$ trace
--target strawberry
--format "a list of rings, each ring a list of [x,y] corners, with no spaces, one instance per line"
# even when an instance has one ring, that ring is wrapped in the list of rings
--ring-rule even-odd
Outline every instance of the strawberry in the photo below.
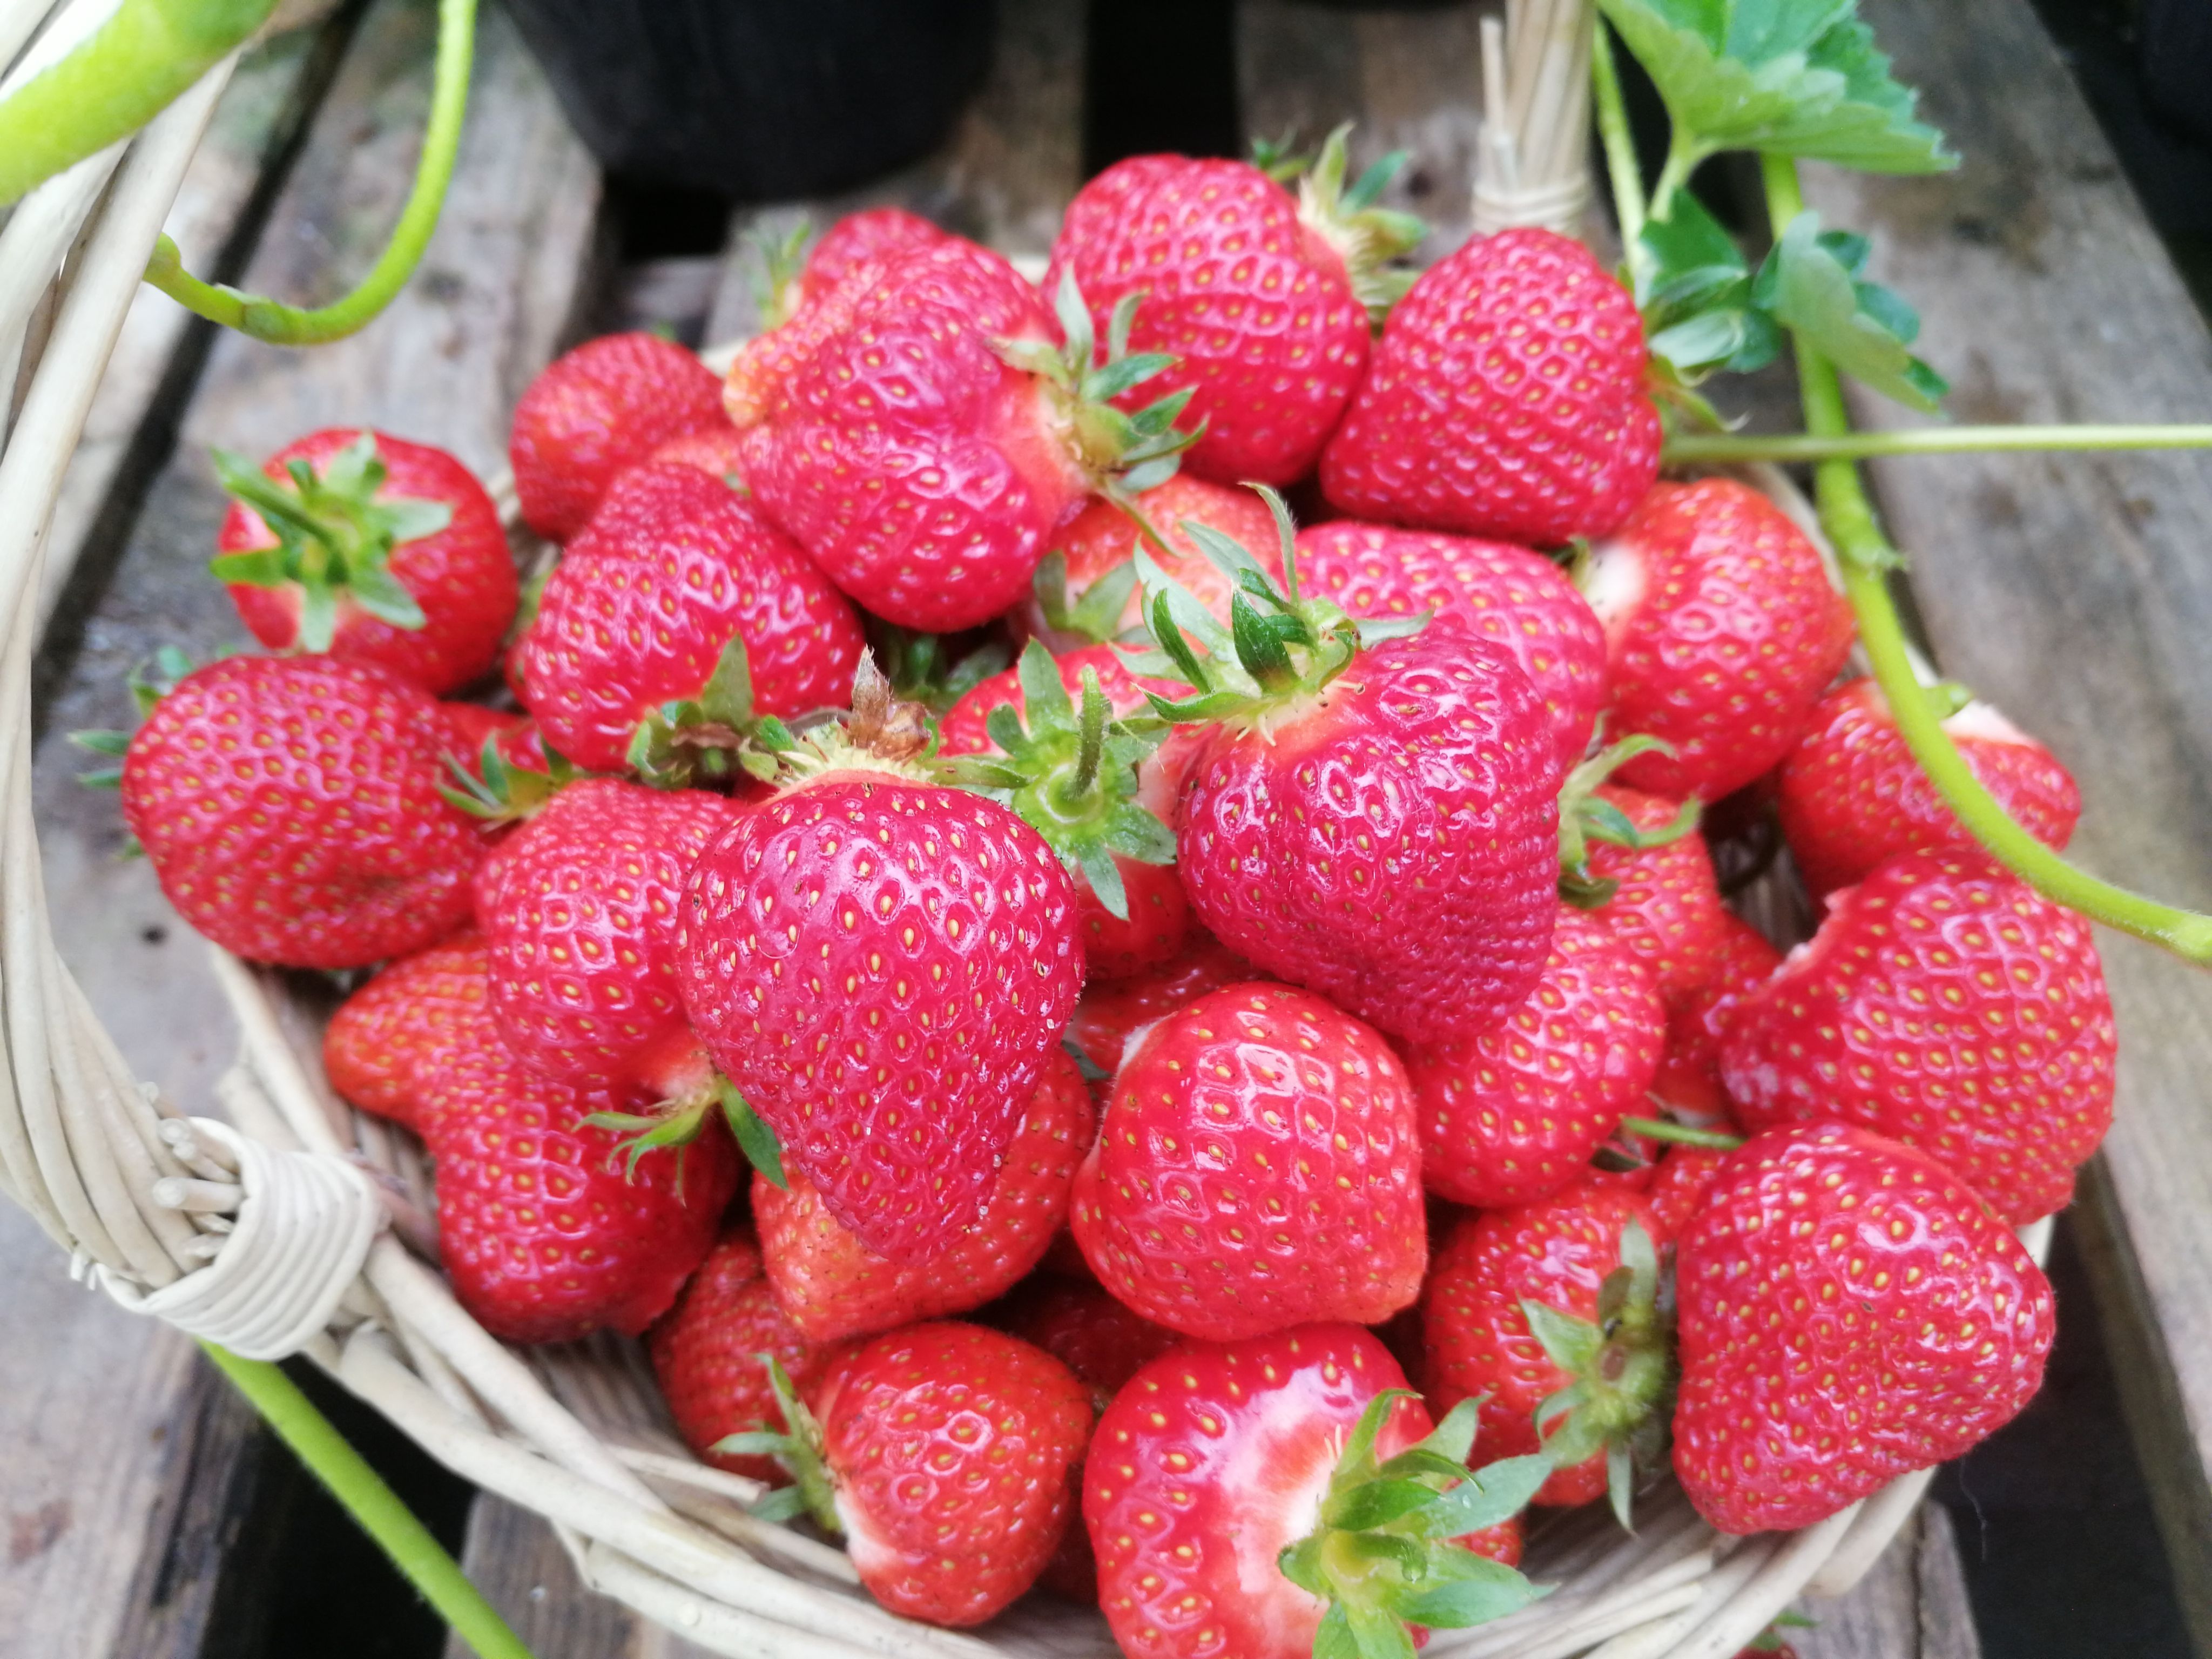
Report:
[[[726,751],[759,715],[787,716],[843,702],[863,644],[857,616],[795,546],[740,497],[692,467],[651,465],[633,469],[616,482],[588,530],[575,538],[548,580],[518,655],[526,701],[555,749],[586,769],[617,772],[634,766],[660,781],[679,782],[727,771]]]
[[[1809,1527],[1906,1473],[1955,1457],[2012,1419],[2038,1389],[2054,1331],[2054,1299],[2043,1273],[1970,1188],[1925,1154],[1852,1126],[1796,1125],[1759,1136],[1729,1158],[1676,1247],[1681,1376],[1674,1420],[1675,1471],[1699,1514],[1724,1533]]]
[[[829,228],[807,254],[801,273],[786,303],[786,317],[836,286],[854,267],[911,249],[927,247],[953,240],[950,234],[920,216],[894,206],[882,206],[843,216]]]
[[[343,1001],[325,1026],[322,1050],[325,1074],[332,1088],[353,1106],[411,1128],[419,1128],[416,1110],[426,1079],[434,1074],[446,1048],[478,1020],[489,998],[489,956],[482,938],[468,932],[392,962]]]
[[[1102,498],[1093,501],[1054,538],[1053,549],[1039,564],[1030,605],[1017,615],[1017,621],[1058,652],[1113,639],[1143,625],[1143,599],[1138,588],[1133,554],[1140,544],[1223,623],[1229,623],[1231,583],[1200,551],[1182,526],[1189,520],[1218,531],[1246,547],[1262,550],[1264,568],[1273,580],[1281,578],[1276,544],[1273,519],[1264,501],[1249,489],[1229,487],[1179,472],[1124,504]],[[1132,506],[1165,547],[1148,542],[1129,509]]]
[[[1091,1392],[1101,1411],[1141,1367],[1184,1341],[1177,1334],[1143,1317],[1095,1285],[1039,1276],[1011,1301],[1006,1324],[1011,1332],[1061,1360]]]
[[[1641,754],[1621,769],[1620,782],[1649,793],[1712,801],[1754,780],[1780,760],[1798,739],[1817,697],[1844,663],[1854,633],[1850,610],[1832,583],[1818,551],[1792,521],[1763,495],[1730,479],[1655,486],[1618,533],[1595,548],[1581,584],[1606,629],[1615,729],[1659,738],[1674,751]]]
[[[1418,1104],[1427,1189],[1458,1203],[1489,1207],[1531,1204],[1580,1179],[1590,1158],[1626,1114],[1639,1108],[1660,1057],[1666,1018],[1656,988],[1632,952],[1603,923],[1563,906],[1543,974],[1528,999],[1503,1024],[1476,1036],[1407,1048],[1404,1062]]]
[[[1705,1195],[1732,1154],[1717,1149],[1684,1145],[1669,1147],[1657,1166],[1656,1176],[1644,1190],[1644,1199],[1656,1224],[1654,1243],[1663,1248],[1674,1244],[1703,1202]]]
[[[1728,1124],[1734,1116],[1719,1071],[1721,1048],[1741,1001],[1761,988],[1782,964],[1782,955],[1758,931],[1732,915],[1725,915],[1712,974],[1704,987],[1679,999],[1669,1012],[1665,1050],[1650,1088],[1654,1098],[1692,1123]]]
[[[1040,641],[1031,641],[1017,666],[976,684],[945,714],[940,727],[942,754],[989,757],[974,774],[977,784],[994,788],[1060,854],[1075,884],[1089,979],[1122,979],[1170,960],[1178,950],[1188,924],[1188,904],[1172,865],[1172,841],[1163,823],[1137,804],[1139,757],[1150,748],[1108,732],[1104,721],[1146,708],[1147,690],[1177,690],[1171,681],[1138,679],[1104,646],[1092,646],[1053,659]],[[1094,676],[1103,702],[1096,739],[1086,739],[1081,706],[1086,675]],[[1024,679],[1035,681],[1042,695],[1033,708],[1024,690]],[[1083,778],[1086,741],[1095,744],[1089,780]]]
[[[1581,761],[1606,698],[1605,638],[1594,612],[1559,567],[1538,555],[1509,544],[1340,520],[1304,528],[1296,538],[1300,580],[1306,592],[1326,595],[1357,617],[1410,616],[1424,612],[1455,620],[1509,653],[1542,696],[1564,768]]]
[[[204,937],[244,957],[291,966],[346,969],[410,953],[457,931],[468,918],[470,881],[483,848],[469,818],[439,796],[445,725],[429,696],[377,665],[319,656],[237,657],[220,660],[190,672],[155,703],[129,744],[119,776],[125,821],[145,850],[167,899]]]
[[[1579,1505],[1609,1492],[1624,1520],[1634,1456],[1650,1456],[1660,1422],[1653,1414],[1667,1379],[1666,1333],[1656,1306],[1657,1222],[1639,1195],[1620,1186],[1586,1183],[1532,1206],[1462,1216],[1437,1252],[1422,1302],[1432,1401],[1445,1407],[1480,1398],[1480,1442],[1486,1460],[1547,1450],[1555,1467],[1534,1499],[1553,1505]]]
[[[499,847],[478,872],[475,890],[477,921],[489,948],[491,1009],[512,1050],[528,1069],[550,1079],[587,1087],[646,1088],[666,1097],[702,1084],[703,1066],[684,1015],[672,958],[679,895],[694,860],[741,811],[721,796],[698,790],[659,791],[607,778],[571,783]]]
[[[1978,854],[1924,853],[1893,858],[1855,887],[1831,896],[1829,912],[1813,940],[1794,951],[1777,975],[1739,1005],[1721,1051],[1721,1073],[1741,1123],[1754,1132],[1793,1121],[1841,1120],[1907,1144],[1936,1158],[2014,1226],[2063,1208],[2073,1193],[2073,1170],[2095,1151],[2112,1120],[2116,1031],[2090,927]]]
[[[504,1340],[532,1344],[574,1340],[603,1328],[636,1336],[665,1311],[714,1243],[720,1213],[736,1188],[739,1164],[733,1144],[715,1127],[689,1146],[624,1158],[617,1136],[583,1120],[623,1103],[619,1097],[552,1082],[531,1073],[508,1050],[487,1012],[441,1054],[440,1066],[420,1085],[418,1115],[436,1165],[441,1255],[457,1296],[483,1328]]]
[[[437,705],[448,741],[443,752],[461,763],[478,757],[487,739],[494,743],[503,754],[512,750],[521,752],[538,742],[535,724],[526,714],[493,708],[482,704],[459,701],[442,701]]]
[[[742,816],[696,861],[683,893],[676,965],[686,1012],[714,1062],[780,1137],[787,1159],[818,1189],[830,1211],[872,1250],[896,1262],[917,1262],[945,1249],[976,1216],[1042,1067],[1073,1009],[1083,970],[1073,892],[1053,849],[1013,812],[989,799],[932,782],[913,758],[927,739],[920,710],[892,706],[880,677],[862,676],[853,720],[790,757],[794,781]]]
[[[1882,694],[1872,680],[1863,678],[1827,696],[1814,708],[1802,738],[1780,768],[1777,799],[1783,830],[1798,868],[1816,896],[1856,882],[1891,856],[1910,852],[1972,848],[1975,844],[1910,754]],[[2081,801],[2072,777],[2046,749],[1955,684],[1927,692],[1949,711],[1942,723],[1973,773],[2013,818],[2050,847],[2063,849],[2080,815]]]
[[[653,448],[644,464],[689,466],[740,493],[744,493],[742,456],[742,434],[726,419],[713,425],[667,440]]]
[[[1559,759],[1540,696],[1510,656],[1452,622],[1357,623],[1331,600],[1276,587],[1238,545],[1201,526],[1194,536],[1209,557],[1238,575],[1240,621],[1231,635],[1149,561],[1139,560],[1157,649],[1132,660],[1140,672],[1180,672],[1195,695],[1155,708],[1176,724],[1211,723],[1184,757],[1176,860],[1192,907],[1213,935],[1264,971],[1318,991],[1396,1036],[1420,1043],[1481,1030],[1523,1002],[1542,970],[1555,904]],[[1290,515],[1270,491],[1286,565],[1292,563]]]
[[[1370,294],[1380,303],[1390,283],[1382,264],[1418,241],[1425,230],[1416,219],[1371,208],[1389,169],[1345,191],[1345,133],[1340,130],[1306,182],[1303,204],[1261,169],[1244,161],[1158,155],[1124,159],[1088,182],[1067,205],[1045,283],[1048,291],[1067,275],[1079,283],[1100,330],[1125,296],[1144,296],[1130,338],[1138,349],[1172,354],[1177,362],[1159,384],[1192,392],[1189,416],[1205,428],[1188,456],[1192,469],[1207,478],[1287,484],[1309,472],[1358,383],[1368,357]]]
[[[669,1310],[650,1329],[648,1349],[654,1371],[680,1436],[696,1455],[719,1468],[777,1486],[787,1478],[771,1458],[719,1454],[713,1448],[730,1435],[780,1426],[780,1415],[763,1356],[772,1356],[800,1388],[810,1386],[834,1356],[834,1350],[809,1342],[784,1312],[763,1273],[760,1249],[749,1230],[735,1225],[723,1233]]]
[[[1198,928],[1189,930],[1176,957],[1141,973],[1105,984],[1087,984],[1068,1030],[1067,1042],[1097,1072],[1109,1077],[1118,1069],[1129,1041],[1152,1023],[1208,993],[1228,985],[1260,977],[1247,963]]]
[[[234,499],[219,531],[213,573],[226,583],[241,618],[263,646],[374,662],[436,696],[477,679],[491,668],[516,607],[519,580],[496,507],[472,473],[444,451],[355,428],[314,432],[282,448],[258,471],[240,457],[217,451],[215,465]]]
[[[1545,1471],[1534,1457],[1469,1476],[1463,1465],[1475,1431],[1471,1408],[1435,1427],[1389,1354],[1370,1334],[1348,1324],[1322,1322],[1221,1346],[1193,1343],[1150,1362],[1122,1389],[1099,1422],[1084,1478],[1083,1512],[1098,1565],[1101,1607],[1121,1652],[1147,1659],[1305,1659],[1313,1653],[1378,1659],[1413,1650],[1407,1626],[1468,1626],[1504,1615],[1536,1595],[1517,1572],[1462,1547],[1457,1535],[1493,1528],[1518,1512]]]
[[[1236,1340],[1320,1317],[1377,1323],[1416,1298],[1426,1255],[1414,1098],[1398,1059],[1376,1031],[1311,994],[1283,985],[1240,984],[1210,994],[1160,1021],[1121,1064],[1094,1147],[1077,1174],[1071,1201],[1071,1229],[1101,1284],[1133,1310],[1170,1329],[1210,1340]]]
[[[796,1328],[817,1343],[868,1335],[906,1323],[977,1309],[1010,1290],[1036,1267],[1066,1219],[1072,1178],[1094,1138],[1095,1116],[1081,1074],[1066,1054],[1049,1054],[976,1220],[939,1253],[908,1265],[888,1261],[870,1251],[830,1213],[819,1194],[801,1176],[792,1176],[785,1190],[759,1175],[753,1186],[753,1210],[769,1276]]]
[[[715,378],[692,353],[653,334],[633,331],[589,340],[555,361],[534,379],[516,405],[508,451],[524,520],[539,535],[564,543],[584,528],[617,476],[669,440],[717,426],[726,420]]]
[[[1710,852],[1685,804],[1611,784],[1599,784],[1591,793],[1618,811],[1635,830],[1641,844],[1632,847],[1592,837],[1583,867],[1588,883],[1569,882],[1571,897],[1595,901],[1588,913],[1605,922],[1648,970],[1670,1007],[1698,991],[1714,976],[1729,922]]]
[[[1189,439],[1173,427],[1183,398],[1174,395],[1131,416],[1106,401],[1158,373],[1165,359],[1126,352],[1127,321],[1118,312],[1107,364],[1095,369],[1091,321],[1070,283],[1058,292],[1059,330],[1035,290],[995,253],[951,238],[855,266],[834,289],[739,358],[725,399],[745,435],[743,472],[759,504],[848,596],[894,624],[931,631],[951,631],[987,622],[1023,598],[1053,534],[1073,519],[1093,492],[1128,473],[1130,489],[1164,477]]]
[[[1614,531],[1646,492],[1656,473],[1661,433],[1657,415],[1644,389],[1648,355],[1634,301],[1582,245],[1540,228],[1516,228],[1473,240],[1425,271],[1389,317],[1364,381],[1322,457],[1320,481],[1330,503],[1352,516],[1547,547]]]
[[[779,1367],[772,1374],[785,1407],[787,1434],[735,1436],[730,1449],[774,1453],[792,1469],[798,1485],[783,1513],[805,1510],[829,1531],[842,1533],[862,1585],[890,1611],[939,1626],[968,1626],[989,1620],[1035,1583],[1077,1513],[1076,1486],[1093,1423],[1087,1391],[1061,1362],[1015,1337],[976,1325],[943,1322],[910,1325],[839,1355],[799,1402]]]

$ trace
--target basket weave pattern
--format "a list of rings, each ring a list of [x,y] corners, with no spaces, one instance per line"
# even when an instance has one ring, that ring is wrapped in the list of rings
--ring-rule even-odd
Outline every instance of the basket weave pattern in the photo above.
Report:
[[[340,1104],[319,1076],[312,1020],[273,977],[216,951],[212,965],[240,1021],[241,1056],[217,1088],[222,1120],[191,1117],[137,1082],[57,955],[48,925],[31,814],[30,673],[45,537],[66,468],[147,257],[233,66],[224,63],[128,145],[84,162],[25,199],[0,231],[0,383],[27,387],[0,457],[0,616],[9,618],[0,706],[0,1188],[118,1301],[255,1358],[305,1352],[459,1474],[551,1522],[586,1582],[712,1651],[775,1659],[1005,1654],[1109,1659],[1116,1650],[1097,1616],[1031,1599],[976,1638],[909,1624],[875,1607],[840,1551],[748,1513],[758,1486],[696,1462],[672,1435],[637,1346],[609,1339],[559,1351],[512,1352],[483,1333],[425,1261],[431,1198],[425,1158],[408,1138]],[[1800,1594],[1838,1594],[1859,1579],[1905,1521],[1927,1484],[1923,1473],[1802,1534],[1733,1540],[1714,1534],[1671,1489],[1648,1498],[1633,1537],[1588,1514],[1538,1533],[1528,1566],[1557,1593],[1506,1622],[1435,1637],[1426,1651],[1458,1659],[1727,1659]],[[1513,112],[1485,136],[1482,218],[1573,220],[1587,201],[1579,140],[1589,27],[1579,4],[1516,0],[1516,33],[1556,41],[1558,52],[1519,54],[1550,76],[1516,99],[1527,76],[1496,70],[1492,106]],[[1811,514],[1778,472],[1755,479],[1803,522]],[[513,490],[494,488],[512,520]]]

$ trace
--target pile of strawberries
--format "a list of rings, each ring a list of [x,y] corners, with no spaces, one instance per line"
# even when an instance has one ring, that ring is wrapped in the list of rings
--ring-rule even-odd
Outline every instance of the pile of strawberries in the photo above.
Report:
[[[329,1024],[328,1074],[348,1100],[416,1131],[434,1160],[444,1271],[485,1328],[518,1343],[643,1333],[684,1438],[844,1537],[885,1606],[948,1626],[981,1622],[1036,1585],[1097,1602],[1131,1656],[1410,1654],[1409,1629],[1475,1623],[1522,1606],[1521,1510],[1629,1498],[1668,1469],[1723,1531],[1803,1527],[1990,1434],[2034,1393],[2053,1331],[2050,1287],[2010,1231],[2060,1208],[2111,1116],[2114,1028],[2090,933],[1974,847],[1916,769],[1870,682],[1843,681],[1853,627],[1812,543],[1769,499],[1727,477],[1662,482],[1643,331],[1632,299],[1582,246],[1534,229],[1474,240],[1413,280],[1391,267],[1415,233],[1329,155],[1297,197],[1254,166],[1161,155],[1113,167],[1072,204],[1042,293],[995,254],[893,210],[848,218],[823,238],[724,380],[654,337],[595,339],[547,368],[517,409],[511,451],[524,519],[562,554],[528,596],[486,492],[451,457],[379,433],[322,432],[225,476],[238,495],[215,567],[263,645],[157,687],[120,768],[123,810],[179,910],[245,957],[369,976]],[[1972,767],[2034,834],[2063,845],[2079,809],[2066,771],[1992,710],[1937,687]],[[1824,915],[1788,958],[1727,908],[1717,870],[1748,872],[1783,842]]]

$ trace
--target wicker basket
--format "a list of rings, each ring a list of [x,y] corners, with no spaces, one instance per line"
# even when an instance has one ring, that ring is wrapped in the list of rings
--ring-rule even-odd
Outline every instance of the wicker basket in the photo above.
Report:
[[[0,457],[0,615],[11,618],[0,684],[0,1188],[118,1302],[256,1358],[306,1353],[458,1474],[551,1522],[586,1582],[707,1649],[762,1659],[975,1655],[1112,1656],[1116,1650],[1098,1615],[1031,1597],[979,1636],[951,1633],[896,1619],[868,1599],[842,1553],[748,1513],[760,1487],[696,1462],[674,1437],[637,1345],[612,1340],[522,1353],[501,1346],[465,1313],[418,1249],[429,1239],[428,1165],[408,1138],[343,1107],[319,1074],[313,1017],[272,976],[217,951],[212,963],[243,1030],[241,1058],[194,1117],[136,1081],[56,953],[46,912],[31,813],[30,672],[46,531],[70,456],[147,257],[232,67],[224,63],[131,143],[54,179],[19,205],[0,232],[0,372],[27,391]],[[1838,1595],[1858,1580],[1910,1516],[1929,1478],[1925,1471],[1803,1533],[1732,1539],[1713,1533],[1670,1486],[1645,1496],[1636,1535],[1590,1512],[1538,1529],[1528,1571],[1558,1591],[1509,1621],[1434,1638],[1428,1654],[1479,1659],[1726,1659],[1800,1595]],[[1528,218],[1571,226],[1583,211],[1582,78],[1588,18],[1574,0],[1515,0],[1513,62],[1497,38],[1479,208],[1486,226]],[[1771,469],[1754,478],[1818,536],[1803,499]],[[0,33],[43,4],[0,3]]]

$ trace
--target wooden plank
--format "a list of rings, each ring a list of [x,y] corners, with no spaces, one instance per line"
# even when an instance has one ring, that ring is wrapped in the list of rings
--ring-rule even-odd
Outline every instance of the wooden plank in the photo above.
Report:
[[[284,352],[226,334],[216,339],[173,458],[152,482],[143,515],[122,547],[49,714],[49,731],[130,723],[126,671],[165,641],[203,653],[242,637],[221,589],[204,574],[222,504],[205,458],[211,442],[261,453],[314,425],[364,419],[453,447],[480,469],[499,464],[512,398],[568,328],[595,229],[598,178],[501,12],[482,21],[475,94],[452,202],[423,270],[388,314],[362,337],[313,351]],[[201,1652],[226,1540],[259,1476],[239,1451],[254,1442],[250,1421],[179,1338],[69,1285],[65,1262],[12,1211],[0,1223],[0,1272],[11,1285],[11,1311],[40,1338],[0,1353],[0,1445],[6,1446],[7,1555],[0,1559],[0,1659],[69,1654],[191,1655]],[[49,740],[38,758],[36,795],[50,900],[61,951],[137,1069],[192,1109],[210,1109],[210,1084],[234,1052],[234,1027],[203,965],[202,948],[167,908],[144,863],[120,863],[115,804],[75,784],[82,757]],[[404,195],[428,98],[434,9],[427,0],[380,0],[365,19],[244,277],[249,286],[295,298],[323,299],[373,255]]]
[[[834,198],[780,205],[735,215],[724,277],[708,321],[707,337],[715,343],[745,337],[757,331],[759,263],[749,240],[757,230],[780,234],[804,214],[818,230],[845,213],[876,205],[901,205],[1015,258],[1040,258],[1048,252],[1065,204],[1081,181],[1082,52],[1085,9],[1083,0],[1032,0],[1001,9],[997,54],[987,81],[940,152],[874,184]]]
[[[539,1659],[707,1659],[706,1651],[584,1588],[547,1522],[501,1499],[483,1496],[474,1508],[464,1565],[470,1577]],[[454,1636],[447,1646],[447,1659],[468,1659],[473,1650]]]
[[[2212,906],[2212,848],[2198,832],[2212,809],[2212,657],[2203,647],[2212,624],[2212,461],[2200,454],[1903,459],[1875,468],[1875,481],[1896,538],[1915,558],[1918,604],[1945,669],[2010,709],[2075,769],[2087,805],[2074,853],[2090,868],[2200,909]],[[2212,406],[2212,337],[2134,199],[2112,154],[2026,0],[1992,0],[1966,9],[1869,0],[1875,33],[1966,159],[1958,173],[1926,179],[1875,179],[1808,169],[1808,198],[1834,222],[1875,233],[1878,275],[1913,299],[1925,319],[1920,349],[1955,382],[1950,412],[1967,421],[2201,420]],[[2212,1652],[2212,1133],[2203,1084],[2212,1067],[2212,981],[2130,939],[2101,939],[2122,1039],[2118,1122],[2086,1192],[2100,1245],[2088,1251],[2127,1407],[2197,1644]],[[1910,418],[1869,398],[1858,413],[1878,425]]]
[[[1279,139],[1291,134],[1309,149],[1342,121],[1356,123],[1349,146],[1353,173],[1394,149],[1409,150],[1410,160],[1382,200],[1428,220],[1431,233],[1414,254],[1419,264],[1429,264],[1463,243],[1470,230],[1473,172],[1480,116],[1479,20],[1488,8],[1466,3],[1405,9],[1358,9],[1301,0],[1242,0],[1238,17],[1240,103],[1249,135]]]
[[[1933,1502],[1925,1504],[1853,1593],[1834,1602],[1811,1602],[1802,1609],[1814,1622],[1811,1628],[1789,1632],[1789,1642],[1802,1659],[1980,1659],[1981,1650],[1972,1619],[1954,1532],[1946,1510]]]

